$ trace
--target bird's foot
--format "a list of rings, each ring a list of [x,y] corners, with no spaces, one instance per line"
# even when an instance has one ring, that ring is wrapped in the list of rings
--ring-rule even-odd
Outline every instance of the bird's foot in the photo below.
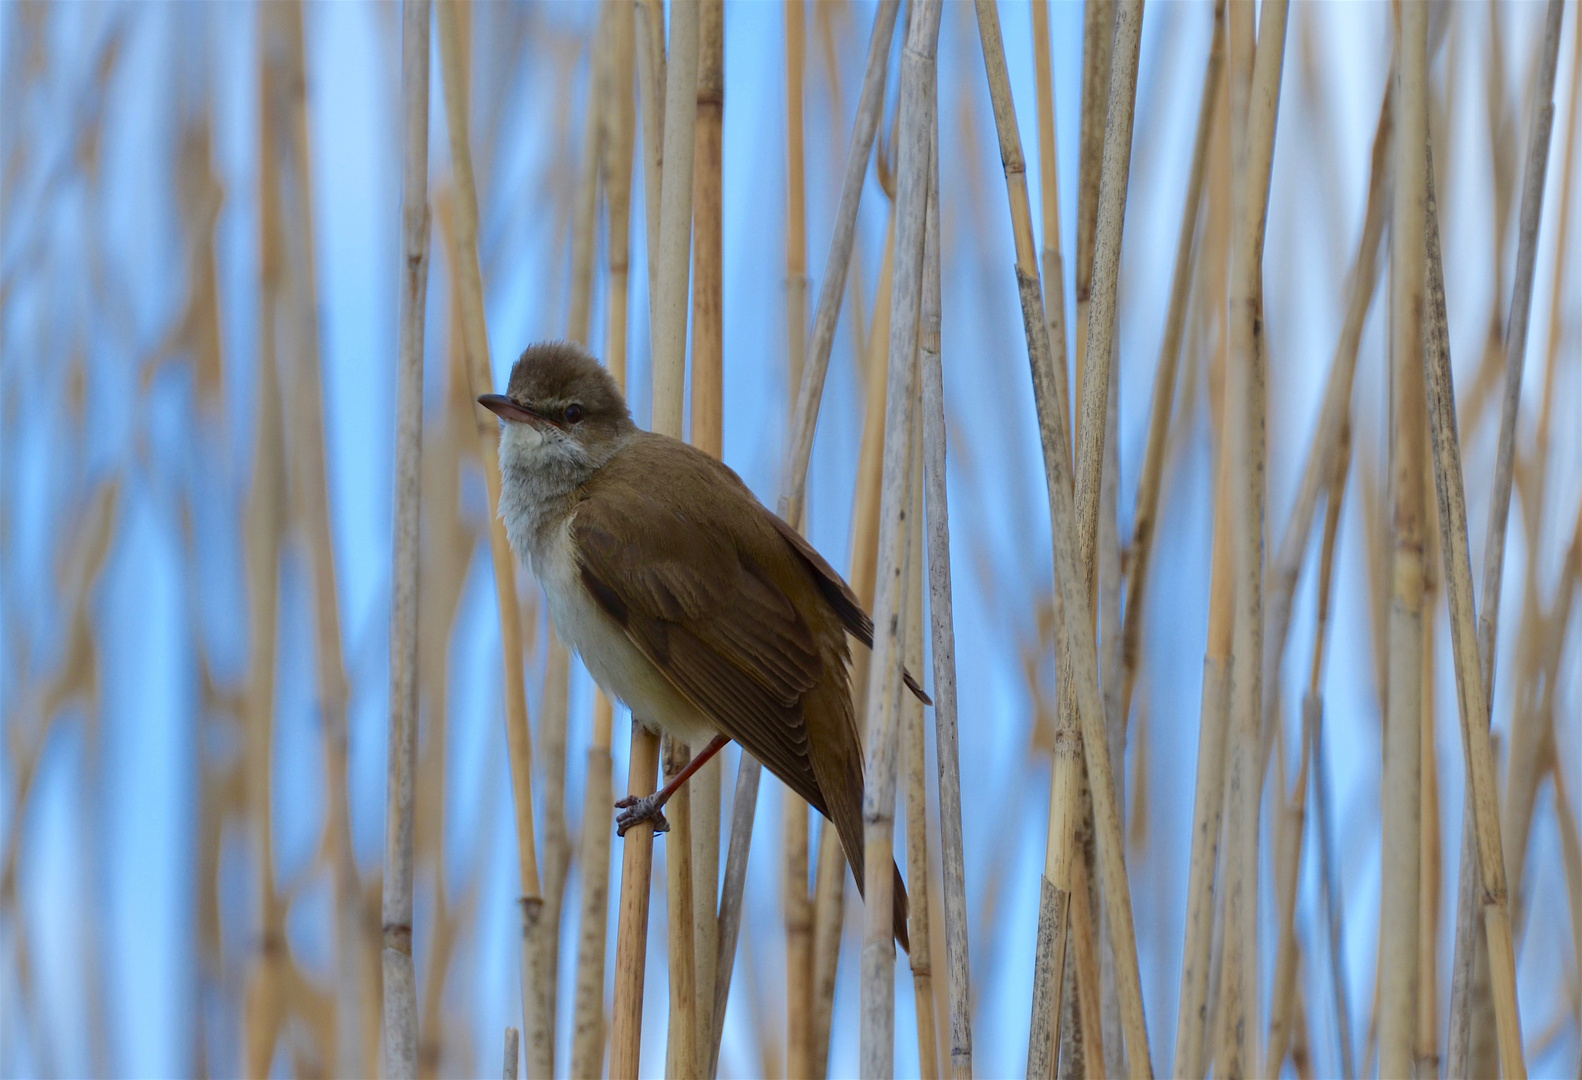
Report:
[[[623,837],[630,828],[645,822],[651,822],[655,833],[664,833],[669,831],[669,825],[662,812],[662,804],[656,793],[642,797],[630,796],[618,800],[614,805],[623,811],[616,816],[617,835]]]

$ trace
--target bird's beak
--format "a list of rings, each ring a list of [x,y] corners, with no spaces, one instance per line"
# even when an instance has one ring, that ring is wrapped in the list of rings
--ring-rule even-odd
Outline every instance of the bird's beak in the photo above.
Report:
[[[537,414],[503,395],[493,393],[478,396],[477,403],[492,412],[504,420],[514,422],[535,422],[543,419]]]

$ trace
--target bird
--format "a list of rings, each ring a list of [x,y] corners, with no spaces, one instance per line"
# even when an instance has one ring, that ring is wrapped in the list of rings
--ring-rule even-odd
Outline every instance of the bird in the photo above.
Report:
[[[527,347],[513,366],[505,394],[482,394],[477,402],[500,418],[501,517],[513,550],[538,579],[557,633],[580,657],[598,686],[630,708],[635,721],[701,750],[679,774],[653,795],[619,801],[618,834],[645,820],[664,832],[663,804],[701,763],[733,740],[833,824],[860,893],[864,885],[863,752],[853,705],[848,635],[872,648],[873,622],[851,587],[798,531],[763,505],[732,468],[680,440],[639,429],[616,382],[595,357],[576,343],[546,342]],[[907,892],[894,860],[894,937],[907,950]],[[911,674],[902,670],[905,685],[926,704],[929,698]]]

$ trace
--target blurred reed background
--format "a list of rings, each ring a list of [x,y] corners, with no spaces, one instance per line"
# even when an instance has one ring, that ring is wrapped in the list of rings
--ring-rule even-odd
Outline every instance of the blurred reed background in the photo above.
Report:
[[[0,704],[0,1073],[7,1075],[496,1075],[516,1075],[518,1027],[526,1075],[1183,1075],[1577,1075],[1582,1059],[1582,668],[1576,607],[1582,522],[1582,307],[1576,3],[1071,3],[551,3],[280,3],[246,5],[8,3],[0,7]],[[841,568],[878,615],[880,665],[859,648],[853,685],[867,708],[870,844],[892,838],[913,899],[910,958],[873,936],[823,821],[731,751],[694,780],[669,836],[613,838],[614,794],[651,789],[659,757],[553,638],[535,585],[492,526],[495,421],[471,404],[532,340],[585,340],[625,382],[637,417],[719,454]],[[927,713],[894,695],[900,658],[934,693]]]

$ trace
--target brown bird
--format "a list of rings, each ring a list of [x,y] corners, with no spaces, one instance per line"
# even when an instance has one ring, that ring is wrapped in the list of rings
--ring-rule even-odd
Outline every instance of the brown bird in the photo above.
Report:
[[[684,771],[650,797],[620,801],[619,832],[648,819],[663,832],[662,805],[700,764],[733,739],[834,824],[860,892],[863,887],[863,756],[850,688],[848,632],[871,648],[873,623],[848,584],[797,531],[762,505],[731,468],[683,442],[636,428],[621,392],[600,363],[574,344],[550,343],[528,347],[513,368],[506,395],[486,394],[478,402],[504,420],[499,452],[503,483],[499,509],[514,551],[529,564],[546,595],[555,626],[605,692],[629,705],[635,720],[701,749]],[[906,887],[895,869],[894,936],[906,949]],[[908,672],[904,681],[923,701],[929,700]]]

